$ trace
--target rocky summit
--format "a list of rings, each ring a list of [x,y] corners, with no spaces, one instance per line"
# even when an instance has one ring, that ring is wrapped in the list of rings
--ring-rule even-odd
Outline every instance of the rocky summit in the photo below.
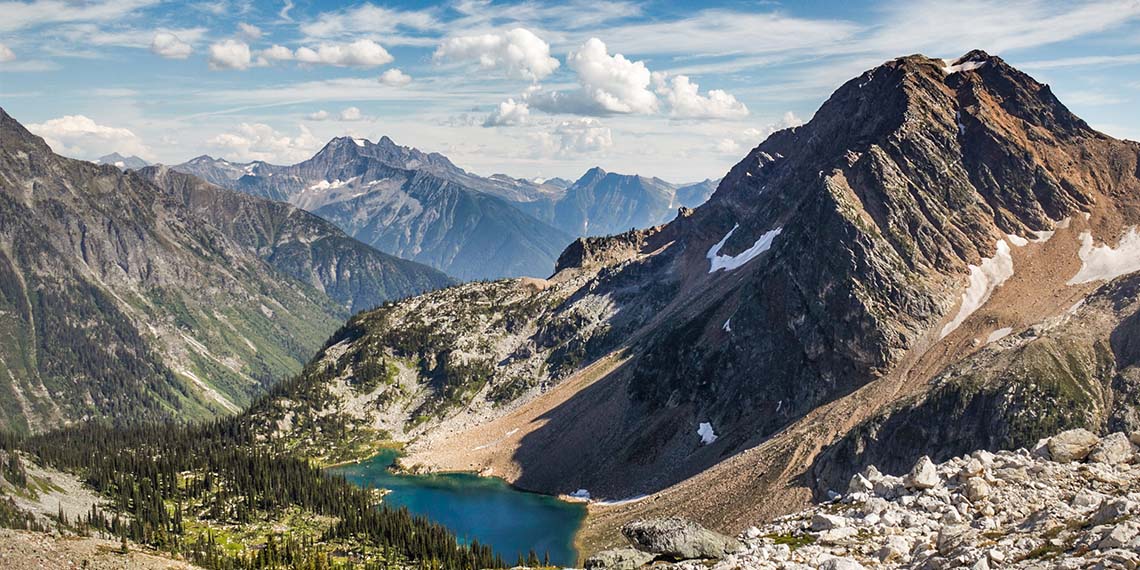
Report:
[[[817,506],[744,530],[738,540],[720,536],[716,549],[708,548],[710,531],[693,532],[694,523],[684,521],[638,521],[625,528],[633,547],[601,552],[587,560],[585,567],[628,570],[645,567],[687,570],[782,569],[813,569],[856,570],[863,568],[949,569],[953,568],[1098,569],[1140,567],[1140,432],[1116,432],[1100,438],[1078,428],[1043,440],[1031,449],[993,452],[981,450],[937,464],[924,456],[903,476],[884,475],[872,464],[853,476],[848,485]],[[653,540],[642,540],[647,528],[654,529]],[[721,551],[719,545],[728,541],[739,546]],[[658,558],[672,563],[648,565]],[[657,545],[666,542],[671,546],[663,551]]]

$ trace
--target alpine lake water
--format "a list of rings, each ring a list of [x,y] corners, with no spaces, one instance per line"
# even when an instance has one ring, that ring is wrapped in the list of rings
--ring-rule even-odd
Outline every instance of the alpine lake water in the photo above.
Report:
[[[552,564],[571,566],[576,565],[578,554],[572,541],[586,514],[585,504],[562,501],[554,497],[522,491],[514,488],[501,479],[465,473],[414,475],[397,474],[388,469],[399,455],[396,450],[386,450],[365,461],[333,468],[333,472],[342,475],[350,482],[359,486],[391,490],[383,499],[390,506],[406,506],[411,513],[425,516],[449,528],[463,542],[476,539],[481,543],[490,545],[511,565],[520,552],[525,556],[532,548],[541,559],[547,553]]]

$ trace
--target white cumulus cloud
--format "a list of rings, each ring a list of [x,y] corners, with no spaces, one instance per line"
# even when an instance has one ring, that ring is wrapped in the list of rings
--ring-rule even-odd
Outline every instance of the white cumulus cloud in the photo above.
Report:
[[[185,59],[191,54],[193,50],[190,44],[182,40],[175,34],[168,32],[157,32],[153,38],[150,47],[151,52],[162,57],[172,59]]]
[[[259,56],[269,61],[288,61],[294,59],[294,54],[289,48],[276,44],[268,48],[264,49],[259,52]]]
[[[5,45],[0,42],[0,62],[5,62],[12,61],[17,58],[15,54],[11,49]]]
[[[413,78],[397,68],[393,68],[385,71],[380,75],[379,80],[383,84],[391,86],[403,86],[409,84]]]
[[[216,70],[227,69],[246,70],[253,64],[251,60],[251,50],[247,44],[238,40],[227,39],[209,46],[209,55],[208,60],[210,68]]]
[[[89,117],[82,115],[67,115],[37,124],[27,124],[28,130],[44,138],[56,153],[83,158],[91,158],[114,152],[126,154],[145,155],[149,154],[146,147],[135,133],[126,128],[108,126],[99,124]]]
[[[328,119],[331,115],[325,110],[319,110],[308,115],[307,114],[307,119],[314,121],[323,121]]]
[[[560,66],[559,61],[551,56],[549,44],[530,31],[524,28],[515,28],[508,31],[478,35],[457,37],[447,39],[440,44],[433,56],[437,61],[466,62],[477,62],[480,68],[500,70],[508,76],[536,81],[548,76]]]
[[[509,99],[501,103],[488,115],[483,124],[484,127],[519,125],[525,123],[529,114],[529,110],[528,105],[524,102],[517,102],[513,99]]]
[[[611,130],[603,125],[598,119],[586,117],[573,119],[561,122],[550,132],[537,134],[542,150],[545,154],[563,157],[569,157],[582,154],[595,153],[606,150],[613,145]]]
[[[578,49],[567,56],[567,64],[577,75],[580,89],[572,91],[552,91],[533,90],[528,93],[527,100],[532,106],[548,112],[590,115],[621,114],[651,114],[657,112],[659,105],[658,97],[650,89],[652,74],[643,61],[632,61],[619,54],[610,55],[603,41],[592,37]]]
[[[362,120],[364,116],[358,107],[351,106],[353,107],[348,107],[341,111],[338,118],[342,121],[357,121]]]
[[[293,55],[298,62],[309,64],[319,64],[343,67],[351,66],[356,67],[372,67],[386,64],[392,62],[393,58],[387,50],[373,40],[362,39],[346,44],[323,43],[314,48],[306,47],[298,48]]]
[[[665,101],[669,108],[669,114],[674,117],[700,119],[714,118],[729,119],[746,117],[749,113],[747,107],[732,95],[722,90],[709,90],[706,96],[699,93],[699,86],[684,75],[669,76],[663,73],[653,73],[652,77],[656,93]]]
[[[256,40],[261,38],[263,34],[262,30],[257,26],[243,22],[238,22],[238,32],[240,36],[248,40]]]
[[[235,131],[220,134],[208,140],[208,145],[221,151],[227,158],[244,161],[260,160],[279,163],[294,163],[307,159],[320,148],[321,142],[304,125],[298,125],[299,132],[298,136],[288,136],[277,131],[268,125],[259,123],[241,123]]]

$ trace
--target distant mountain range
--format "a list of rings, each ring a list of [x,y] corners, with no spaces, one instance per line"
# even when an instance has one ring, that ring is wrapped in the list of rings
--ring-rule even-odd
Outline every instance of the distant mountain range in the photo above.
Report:
[[[399,145],[385,136],[375,143],[364,139],[344,137],[334,139],[309,160],[287,167],[260,162],[242,163],[201,156],[170,168],[227,188],[273,200],[286,201],[332,221],[356,239],[397,256],[425,263],[463,280],[526,276],[544,277],[552,273],[556,257],[574,237],[609,234],[663,223],[675,216],[678,206],[692,207],[704,201],[716,187],[712,180],[682,187],[654,178],[607,173],[596,167],[574,183],[562,179],[524,180],[498,174],[486,178],[464,171],[442,155]]]
[[[94,161],[95,164],[107,164],[115,166],[121,170],[136,170],[150,165],[150,163],[134,155],[128,156],[124,156],[116,152],[105,155]]]
[[[159,166],[136,172],[61,157],[0,109],[0,315],[0,425],[19,431],[38,431],[83,418],[132,421],[169,418],[200,419],[238,410],[268,383],[296,373],[322,341],[353,312],[452,283],[447,276],[431,268],[384,254],[356,241],[327,221],[294,207],[229,191]]]
[[[710,180],[688,185],[676,185],[657,178],[610,173],[596,166],[572,183],[556,179],[561,192],[518,204],[520,208],[566,232],[578,237],[613,235],[633,229],[643,229],[664,223],[676,216],[679,207],[695,207],[706,201],[716,188],[716,181]]]

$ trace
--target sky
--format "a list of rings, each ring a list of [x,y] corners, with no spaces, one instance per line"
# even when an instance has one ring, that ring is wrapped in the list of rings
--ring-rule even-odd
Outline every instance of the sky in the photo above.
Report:
[[[461,167],[482,175],[577,178],[590,167],[686,182],[719,177],[772,131],[805,122],[839,85],[886,60],[914,53],[951,59],[977,48],[999,56],[1049,85],[1060,99],[1095,128],[1119,138],[1140,139],[1140,0],[1047,1],[1035,0],[886,1],[746,1],[682,2],[607,0],[516,1],[458,0],[440,3],[401,1],[211,0],[184,2],[152,0],[0,0],[0,106],[63,154],[89,160],[114,151],[172,165],[203,154],[234,160],[292,164],[309,157],[335,136],[390,137],[398,143],[445,154]]]

